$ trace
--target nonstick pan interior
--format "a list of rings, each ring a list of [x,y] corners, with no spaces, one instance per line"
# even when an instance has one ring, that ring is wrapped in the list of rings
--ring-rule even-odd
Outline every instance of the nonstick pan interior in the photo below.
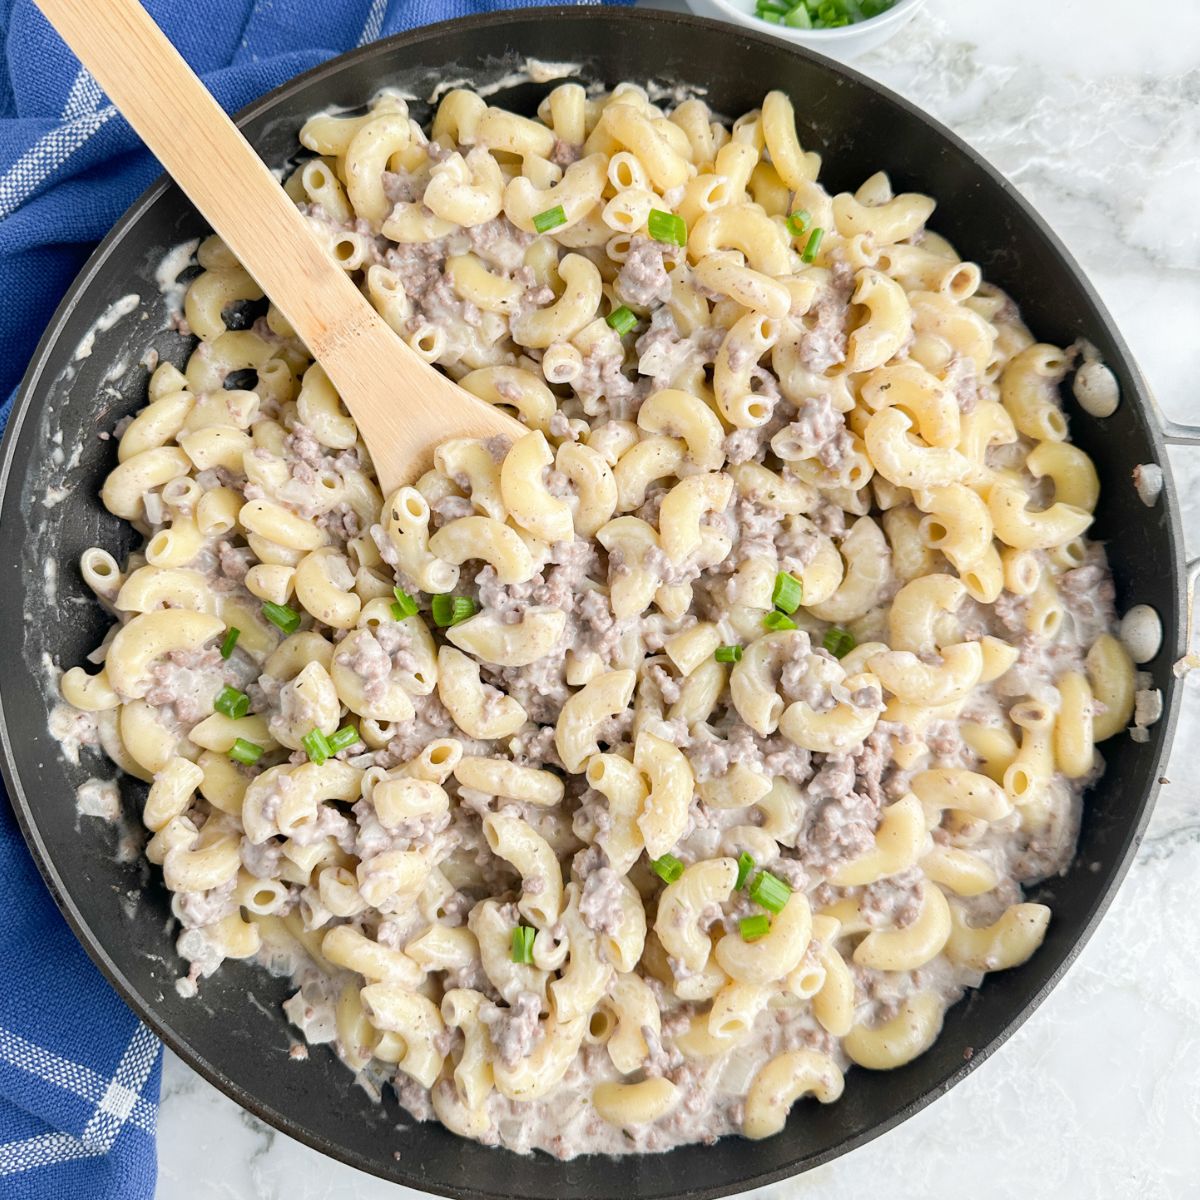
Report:
[[[128,550],[133,534],[101,508],[95,493],[115,459],[115,444],[96,435],[145,401],[147,349],[182,364],[189,341],[163,329],[165,310],[154,273],[165,249],[206,231],[174,187],[158,184],[133,207],[86,267],[38,349],[6,436],[0,507],[0,557],[9,585],[0,592],[4,774],[22,823],[56,897],[88,949],[126,998],[177,1052],[233,1098],[285,1132],[367,1171],[410,1186],[453,1196],[566,1200],[725,1195],[810,1168],[884,1131],[951,1086],[1011,1033],[1060,975],[1108,903],[1140,836],[1174,725],[1176,683],[1169,666],[1182,652],[1182,574],[1176,500],[1142,380],[1109,318],[1062,248],[1010,187],[958,140],[876,84],[797,48],[718,24],[670,14],[581,8],[527,10],[432,27],[357,51],[294,81],[248,110],[242,126],[270,166],[279,167],[294,153],[296,132],[306,115],[327,107],[358,106],[385,84],[424,98],[440,83],[461,79],[480,85],[502,81],[527,58],[580,63],[582,77],[611,84],[623,79],[690,85],[722,113],[739,115],[776,86],[793,96],[805,144],[825,155],[823,178],[832,190],[854,188],[877,169],[887,169],[897,190],[924,190],[940,200],[932,225],[1017,299],[1035,336],[1064,346],[1082,335],[1098,347],[1120,381],[1124,401],[1112,418],[1095,421],[1068,404],[1074,439],[1094,457],[1104,485],[1096,531],[1107,541],[1121,607],[1144,601],[1159,610],[1166,633],[1164,649],[1149,667],[1169,709],[1141,746],[1121,737],[1104,745],[1107,772],[1088,797],[1078,859],[1067,873],[1031,891],[1055,910],[1045,947],[1023,968],[994,977],[948,1014],[944,1034],[928,1054],[892,1074],[851,1071],[843,1100],[829,1107],[799,1104],[782,1136],[755,1144],[736,1138],[643,1158],[555,1160],[541,1155],[525,1158],[460,1140],[434,1124],[416,1125],[391,1098],[373,1104],[328,1049],[317,1047],[304,1060],[288,1057],[296,1038],[279,1011],[289,986],[253,968],[229,962],[190,1000],[181,999],[167,892],[130,849],[144,788],[126,780],[124,831],[75,815],[74,788],[91,774],[110,775],[113,768],[95,758],[66,763],[46,730],[53,697],[48,663],[75,665],[98,642],[108,622],[86,592],[75,564],[88,545]],[[1129,479],[1135,464],[1158,461],[1168,472],[1167,491],[1153,509],[1137,500]],[[108,307],[131,293],[141,298],[136,310],[96,336],[92,355],[74,359],[79,340]],[[496,102],[531,113],[551,84],[502,84]]]

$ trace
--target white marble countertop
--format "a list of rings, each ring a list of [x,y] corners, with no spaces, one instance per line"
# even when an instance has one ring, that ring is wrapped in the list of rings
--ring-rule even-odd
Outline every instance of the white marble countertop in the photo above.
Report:
[[[1200,793],[1186,757],[1200,735],[1200,704],[1192,681],[1176,743],[1174,782],[1163,790],[1146,840],[1110,914],[1059,988],[1003,1049],[956,1089],[898,1129],[834,1164],[753,1195],[762,1200],[973,1196],[974,1200],[1042,1196],[1162,1200],[1200,1195],[1200,923],[1194,916],[1200,867]],[[948,123],[1010,177],[1043,213],[1081,262],[1114,314],[1168,416],[1200,423],[1200,112],[1200,4],[1190,0],[1134,5],[1125,0],[933,0],[893,42],[856,64]],[[329,1160],[259,1123],[168,1053],[160,1119],[160,1200],[395,1200],[412,1194]],[[1192,554],[1200,548],[1200,454],[1198,450],[1176,452],[1174,463],[1190,518]]]

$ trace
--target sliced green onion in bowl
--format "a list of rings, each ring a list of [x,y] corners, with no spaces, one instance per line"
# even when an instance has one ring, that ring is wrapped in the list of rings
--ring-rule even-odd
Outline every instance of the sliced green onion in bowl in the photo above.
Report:
[[[766,614],[763,618],[763,626],[770,631],[780,631],[795,630],[798,625],[787,615],[776,610]]]
[[[886,13],[896,4],[897,0],[795,0],[791,3],[782,3],[778,0],[756,0],[755,15],[766,22],[802,31],[839,29],[865,22]],[[797,231],[789,222],[789,232],[794,236],[801,236],[803,230]]]

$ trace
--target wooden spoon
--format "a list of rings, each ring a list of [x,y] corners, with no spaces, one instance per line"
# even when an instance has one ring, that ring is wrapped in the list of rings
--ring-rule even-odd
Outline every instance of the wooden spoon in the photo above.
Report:
[[[433,447],[448,438],[506,436],[514,439],[530,432],[513,418],[454,384],[419,357],[389,327],[323,247],[282,187],[137,0],[35,0],[39,8],[95,78],[163,166],[285,317],[332,382],[366,442],[385,495],[430,467]]]

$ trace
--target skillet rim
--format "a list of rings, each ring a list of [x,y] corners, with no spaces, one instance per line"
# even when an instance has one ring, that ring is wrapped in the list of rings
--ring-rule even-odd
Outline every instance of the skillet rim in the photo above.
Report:
[[[619,20],[659,27],[690,27],[751,44],[769,47],[832,70],[903,110],[967,158],[1029,221],[1054,255],[1055,267],[1070,277],[1099,318],[1134,388],[1121,398],[1141,415],[1155,459],[1163,467],[1168,485],[1162,495],[1176,609],[1174,627],[1164,631],[1163,649],[1176,660],[1186,651],[1186,596],[1181,511],[1153,394],[1116,323],[1080,265],[1046,221],[1015,185],[965,140],[903,96],[852,67],[803,46],[783,43],[767,34],[684,13],[582,4],[525,7],[458,18],[412,29],[338,55],[290,79],[238,111],[233,120],[240,127],[328,76],[388,54],[396,46],[413,47],[454,33],[502,26],[517,18],[574,21]],[[687,1191],[639,1189],[639,1200],[712,1200],[796,1177],[848,1153],[896,1127],[954,1087],[1009,1039],[1054,989],[1090,939],[1125,878],[1151,815],[1175,734],[1183,690],[1173,672],[1168,672],[1165,712],[1155,729],[1159,746],[1106,887],[1085,915],[1068,947],[1038,990],[1004,1022],[990,1040],[936,1083],[880,1121],[828,1149],[737,1181]],[[3,687],[0,683],[0,769],[19,828],[55,903],[85,951],[124,1001],[171,1050],[212,1085],[267,1124],[324,1155],[392,1183],[402,1182],[380,1163],[307,1130],[220,1072],[189,1044],[125,976],[80,913],[44,844],[36,815],[23,786],[8,728]],[[35,398],[58,377],[42,380],[64,324],[109,258],[151,205],[176,186],[163,174],[131,204],[88,258],[51,317],[17,389],[0,452],[0,505],[5,500],[24,422],[36,413]],[[455,1186],[407,1178],[401,1186],[462,1200],[511,1200],[513,1193],[468,1184]],[[702,1153],[703,1144],[690,1144],[677,1152]]]

